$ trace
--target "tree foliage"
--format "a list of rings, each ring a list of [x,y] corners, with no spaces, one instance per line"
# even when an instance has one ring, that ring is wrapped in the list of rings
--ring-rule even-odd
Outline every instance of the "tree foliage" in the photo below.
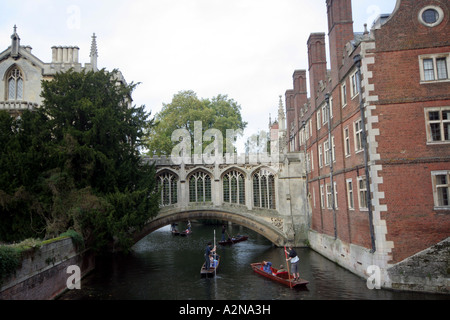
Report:
[[[130,230],[141,227],[152,216],[157,214],[158,206],[154,168],[141,162],[140,152],[144,132],[153,124],[143,107],[131,106],[131,94],[136,84],[126,85],[118,81],[116,71],[110,72],[103,70],[98,72],[69,72],[57,74],[52,81],[42,83],[43,106],[35,112],[25,112],[20,119],[13,119],[5,113],[0,114],[0,144],[5,147],[0,152],[0,241],[14,241],[35,235],[48,237],[60,234],[71,228],[83,234],[87,244],[101,248],[114,240],[126,250],[131,243]]]
[[[150,129],[147,136],[148,140],[147,146],[150,155],[170,155],[176,143],[172,141],[172,133],[178,129],[186,129],[190,134],[193,142],[194,138],[195,121],[202,122],[202,135],[209,129],[218,129],[222,134],[225,145],[226,129],[240,130],[244,130],[247,125],[243,120],[240,112],[241,108],[234,99],[229,99],[227,95],[219,95],[211,99],[199,99],[194,91],[182,91],[174,95],[170,104],[163,104],[163,108],[155,117],[156,122],[155,126]]]

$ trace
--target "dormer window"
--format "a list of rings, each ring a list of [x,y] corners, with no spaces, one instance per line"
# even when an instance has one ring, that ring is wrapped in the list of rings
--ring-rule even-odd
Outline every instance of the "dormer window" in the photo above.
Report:
[[[7,87],[8,97],[7,95],[8,100],[22,100],[23,98],[23,76],[21,72],[18,68],[13,68],[9,73],[7,79],[7,83],[8,89]]]

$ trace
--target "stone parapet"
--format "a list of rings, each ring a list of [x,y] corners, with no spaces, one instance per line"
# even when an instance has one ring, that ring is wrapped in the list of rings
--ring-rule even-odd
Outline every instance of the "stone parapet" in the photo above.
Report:
[[[80,267],[82,277],[94,269],[95,265],[95,260],[93,255],[88,251],[78,253],[70,238],[63,238],[46,244],[39,248],[33,248],[22,253],[22,260],[20,268],[10,278],[5,280],[3,284],[0,288],[0,300],[50,300],[55,298],[67,289],[67,280],[72,275],[67,273],[68,267],[75,265]]]

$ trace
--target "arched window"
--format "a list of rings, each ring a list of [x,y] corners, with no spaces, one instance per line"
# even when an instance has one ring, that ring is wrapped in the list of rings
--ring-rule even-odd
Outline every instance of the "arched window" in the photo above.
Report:
[[[158,176],[157,180],[158,188],[161,192],[161,199],[160,206],[166,206],[178,203],[178,195],[177,184],[178,180],[175,175],[167,172]]]
[[[245,184],[244,175],[237,171],[233,170],[224,175],[223,180],[223,199],[225,203],[231,203],[245,205]]]
[[[254,207],[264,208],[269,209],[276,209],[275,184],[275,180],[274,176],[271,172],[267,170],[261,169],[253,175],[253,191]]]
[[[23,98],[23,86],[24,82],[23,80],[23,76],[21,72],[18,68],[14,68],[8,73],[7,80],[7,96],[8,100],[22,100]]]
[[[212,201],[211,192],[211,177],[207,174],[203,172],[197,172],[192,175],[189,179],[189,198],[190,202],[208,202]]]

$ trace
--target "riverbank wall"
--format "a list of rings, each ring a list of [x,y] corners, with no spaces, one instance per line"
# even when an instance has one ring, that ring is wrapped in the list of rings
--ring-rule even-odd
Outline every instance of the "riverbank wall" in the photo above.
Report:
[[[89,250],[78,251],[71,238],[68,237],[51,241],[37,248],[31,248],[21,253],[22,258],[21,265],[12,276],[4,280],[0,287],[0,300],[50,300],[54,299],[66,290],[68,280],[73,274],[72,272],[68,273],[69,266],[76,266],[80,268],[81,274],[81,278],[90,272],[95,268],[95,255]]]
[[[380,253],[382,250],[371,252],[369,249],[346,243],[338,239],[312,231],[310,231],[309,236],[310,248],[337,264],[362,278],[369,280],[373,283],[374,287],[393,290],[437,294],[450,294],[450,237],[443,241],[398,263],[393,265],[389,263],[387,255]]]

